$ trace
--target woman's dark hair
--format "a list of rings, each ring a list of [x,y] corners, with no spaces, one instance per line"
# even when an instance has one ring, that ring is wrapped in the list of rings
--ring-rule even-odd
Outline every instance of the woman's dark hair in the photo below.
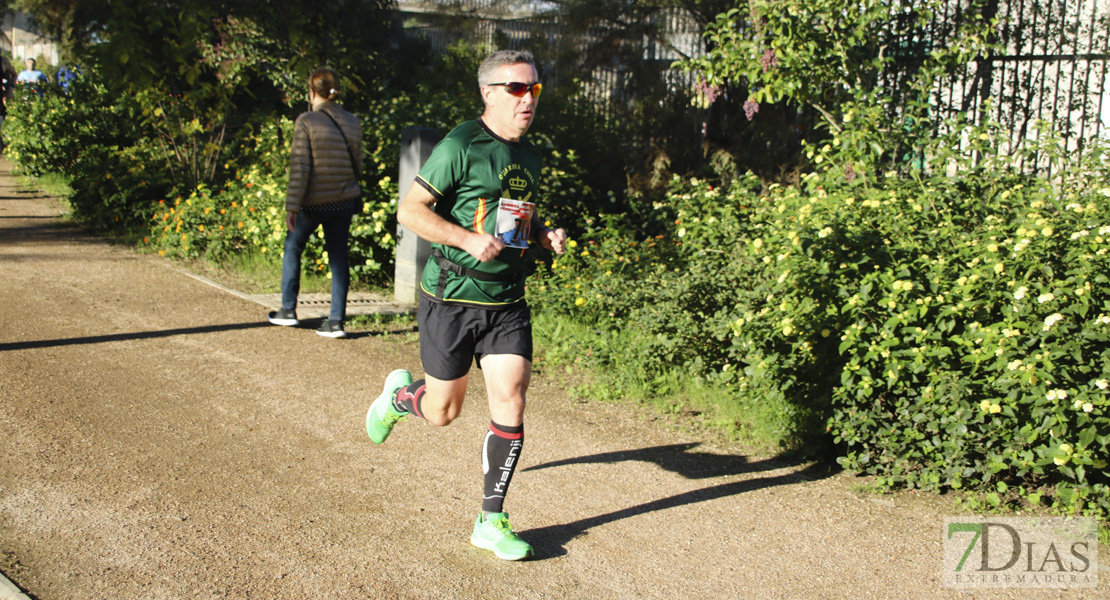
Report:
[[[340,92],[340,76],[333,70],[326,67],[321,67],[313,71],[309,77],[309,86],[317,96],[327,100],[332,100],[339,96]]]

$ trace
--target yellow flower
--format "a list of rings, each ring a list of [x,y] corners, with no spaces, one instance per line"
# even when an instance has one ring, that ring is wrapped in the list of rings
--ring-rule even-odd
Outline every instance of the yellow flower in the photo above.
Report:
[[[573,240],[568,240],[565,245],[569,248],[573,248],[577,247],[577,243],[576,241],[572,239]]]
[[[1069,462],[1070,459],[1073,452],[1073,448],[1070,444],[1064,443],[1059,446],[1060,453],[1061,451],[1065,455],[1053,458],[1055,465],[1062,466]]]
[[[578,297],[575,301],[575,305],[577,306],[581,306],[585,304],[587,302],[586,298],[582,297]]]

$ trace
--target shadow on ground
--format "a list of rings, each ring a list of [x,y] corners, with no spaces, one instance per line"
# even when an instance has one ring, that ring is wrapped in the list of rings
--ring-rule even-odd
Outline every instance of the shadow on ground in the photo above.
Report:
[[[261,327],[272,327],[268,322],[251,322],[175,329],[145,332],[126,333],[48,340],[39,340],[5,343],[0,343],[0,352],[74,345],[79,345],[161,338],[182,335],[201,334],[228,331],[250,329]]]
[[[107,243],[107,241],[93,236],[75,224],[58,221],[59,216],[4,216],[0,219],[23,220],[33,220],[37,223],[20,226],[7,226],[0,229],[0,240],[14,242],[32,242],[55,241],[60,237],[65,236],[84,242]]]
[[[534,546],[538,560],[566,555],[565,545],[577,537],[588,534],[591,529],[621,520],[649,513],[728,497],[765,488],[794,484],[826,478],[841,470],[834,465],[823,463],[803,463],[780,458],[752,461],[743,456],[713,454],[704,452],[689,452],[701,444],[687,443],[605,453],[550,462],[530,467],[524,470],[529,471],[578,464],[613,464],[629,461],[649,462],[689,479],[694,480],[789,469],[785,474],[735,481],[699,489],[567,523],[522,532],[524,537]]]

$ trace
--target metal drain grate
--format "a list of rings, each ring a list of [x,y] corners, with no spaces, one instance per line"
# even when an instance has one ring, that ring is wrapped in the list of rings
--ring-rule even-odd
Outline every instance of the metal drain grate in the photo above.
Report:
[[[416,305],[395,303],[387,294],[348,293],[347,315],[387,314],[415,314]],[[154,258],[156,263],[176,271],[203,283],[239,297],[259,304],[274,310],[281,309],[281,294],[247,294],[230,288],[202,276],[192,273],[173,264],[172,262]],[[322,318],[328,315],[330,308],[330,293],[303,293],[298,297],[298,317],[303,318]]]
[[[348,294],[346,313],[349,315],[382,314],[406,314],[415,312],[415,306],[396,303],[391,299],[381,295],[361,293]],[[330,308],[330,293],[311,293],[300,295],[298,299],[298,311],[303,318],[320,317],[326,316]],[[254,301],[274,309],[280,308],[281,302],[281,294],[261,294],[250,296]]]

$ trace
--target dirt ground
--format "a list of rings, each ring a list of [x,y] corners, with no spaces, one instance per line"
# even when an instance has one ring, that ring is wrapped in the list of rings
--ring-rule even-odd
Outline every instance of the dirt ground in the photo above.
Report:
[[[1110,574],[1104,566],[1097,589],[962,591],[941,587],[943,517],[959,513],[950,500],[926,494],[869,495],[851,475],[752,455],[741,447],[708,442],[629,407],[570,399],[556,378],[537,373],[529,398],[524,453],[506,504],[516,529],[537,548],[535,560],[509,564],[469,545],[468,536],[481,499],[480,446],[488,419],[480,376],[474,376],[462,418],[444,429],[413,420],[403,422],[383,446],[370,444],[363,429],[364,413],[390,370],[402,367],[421,373],[414,334],[368,331],[340,341],[316,336],[311,327],[288,329],[265,324],[263,306],[182,274],[158,260],[89,236],[63,222],[61,202],[19,187],[0,162],[0,573],[35,599],[513,599],[1074,598],[1110,598]]]

